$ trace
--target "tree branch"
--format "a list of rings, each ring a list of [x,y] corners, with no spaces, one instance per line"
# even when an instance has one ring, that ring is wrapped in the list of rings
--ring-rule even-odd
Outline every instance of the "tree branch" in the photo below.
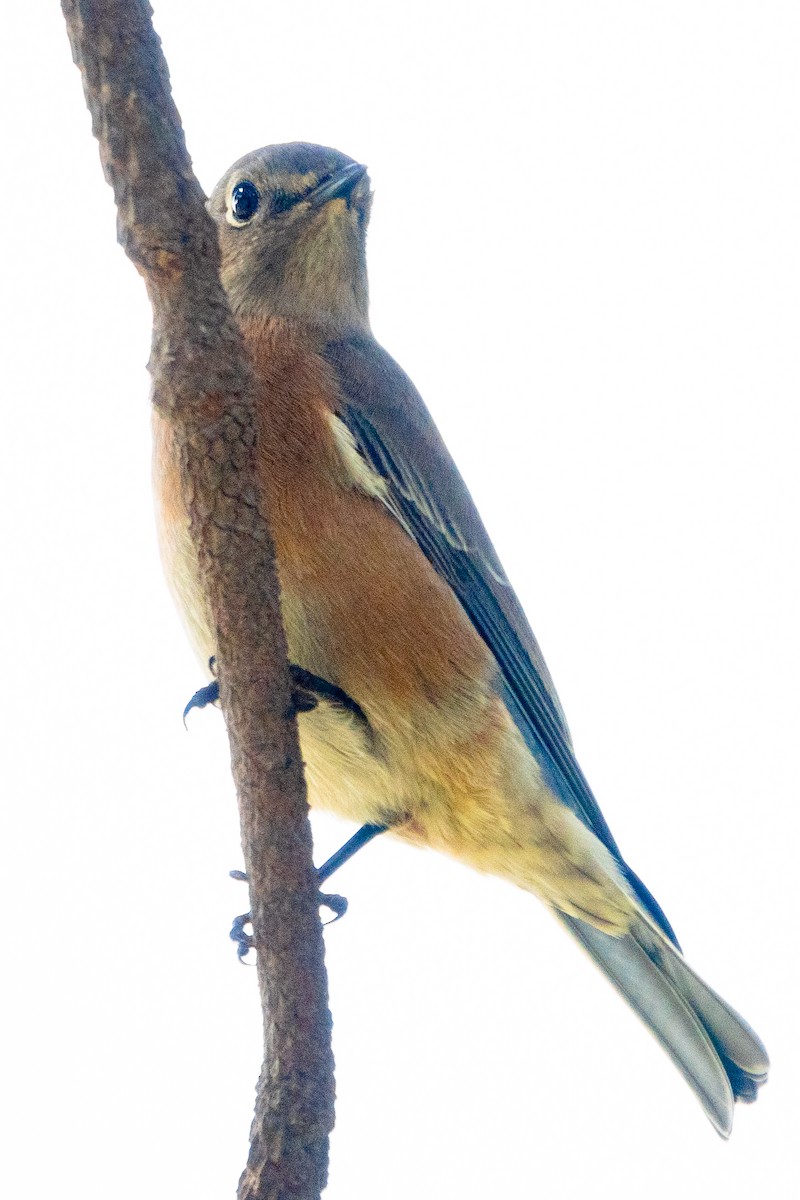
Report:
[[[327,1180],[328,1135],[333,1123],[333,1068],[323,942],[296,725],[291,716],[285,638],[281,622],[273,548],[254,471],[255,422],[250,370],[242,343],[219,282],[217,233],[204,208],[205,197],[193,174],[162,51],[145,0],[61,0],[74,57],[80,71],[105,174],[116,195],[119,240],[145,279],[154,319],[151,361],[154,406],[172,423],[182,449],[182,485],[215,624],[221,701],[229,733],[250,892],[265,1031],[265,1061],[258,1087],[249,1161],[239,1185],[239,1200],[316,1200]]]

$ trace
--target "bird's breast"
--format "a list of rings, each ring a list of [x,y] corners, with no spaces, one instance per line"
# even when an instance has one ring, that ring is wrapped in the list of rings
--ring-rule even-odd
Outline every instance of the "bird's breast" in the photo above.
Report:
[[[387,759],[438,762],[444,745],[467,744],[477,733],[492,702],[493,659],[452,592],[381,500],[380,483],[336,424],[335,413],[341,399],[327,363],[301,340],[264,328],[247,339],[255,371],[258,424],[258,468],[275,545],[282,597],[282,610],[291,661],[339,686],[361,706]],[[210,617],[189,535],[188,515],[181,498],[179,452],[168,424],[156,414],[156,479],[161,547],[168,579],[202,662],[214,652]],[[308,765],[336,741],[329,719],[324,730],[312,713],[300,721]],[[348,757],[357,759],[352,737]]]

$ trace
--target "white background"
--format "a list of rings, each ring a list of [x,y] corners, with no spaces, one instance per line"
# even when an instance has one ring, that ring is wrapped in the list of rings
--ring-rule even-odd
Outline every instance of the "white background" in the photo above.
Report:
[[[487,1197],[774,1197],[796,1194],[800,1073],[797,870],[798,613],[797,538],[800,157],[798,153],[800,14],[796,3],[734,2],[369,3],[240,4],[162,0],[156,12],[196,168],[207,189],[236,157],[262,143],[300,138],[332,144],[369,164],[376,194],[370,244],[374,331],[420,386],[465,474],[549,659],[584,767],[626,855],[669,913],[691,962],[759,1029],[774,1058],[773,1080],[723,1144],[657,1045],[535,900],[438,858],[378,841],[337,878],[352,910],[326,934],[340,1092],[328,1200],[483,1200]],[[2,51],[4,416],[2,445],[3,765],[3,1152],[0,1185],[5,1196],[232,1197],[244,1157],[261,1045],[255,973],[237,965],[226,927],[247,899],[226,872],[242,863],[220,714],[196,713],[184,733],[179,711],[205,675],[191,657],[159,574],[149,499],[148,310],[142,284],[114,242],[114,215],[57,4],[16,6]],[[319,860],[351,831],[331,821],[315,821]]]

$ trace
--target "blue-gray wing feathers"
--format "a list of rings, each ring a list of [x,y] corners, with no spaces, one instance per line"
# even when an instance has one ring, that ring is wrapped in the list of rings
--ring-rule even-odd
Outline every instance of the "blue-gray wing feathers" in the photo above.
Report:
[[[503,699],[552,790],[595,834],[614,855],[641,902],[672,941],[678,944],[663,911],[623,858],[576,759],[564,715],[544,659],[467,490],[418,392],[400,367],[371,338],[356,337],[327,344],[324,357],[335,370],[342,398],[341,420],[347,425],[360,452],[388,484],[393,508],[402,515],[403,524],[440,575],[447,580],[498,663]]]

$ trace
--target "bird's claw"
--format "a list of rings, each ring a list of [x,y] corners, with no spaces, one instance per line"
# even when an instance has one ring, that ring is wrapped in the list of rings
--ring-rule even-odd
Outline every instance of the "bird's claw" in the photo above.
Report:
[[[247,912],[238,916],[233,921],[229,936],[237,945],[237,956],[240,962],[244,961],[248,953],[255,945],[252,933],[246,932],[245,926],[251,923],[251,914]],[[343,896],[336,894],[329,894],[319,893],[319,905],[328,909],[335,914],[331,920],[324,922],[325,925],[333,924],[344,916],[348,909],[348,900]],[[238,881],[247,882],[248,878],[245,872],[238,870],[230,870],[229,876]]]
[[[253,948],[254,944],[254,940],[252,934],[245,931],[245,926],[251,923],[251,914],[247,912],[236,917],[233,922],[229,935],[232,940],[237,943],[237,956],[240,962],[244,962],[249,950]]]
[[[210,704],[215,703],[219,698],[219,686],[218,681],[214,680],[209,683],[195,692],[183,710],[184,725],[189,712],[196,708],[202,709]]]
[[[318,679],[293,664],[290,664],[290,676],[292,683],[289,715],[296,715],[312,711],[317,707],[319,700],[314,691],[308,686],[310,681]],[[219,700],[219,684],[217,678],[195,692],[183,710],[184,725],[189,714],[194,708],[201,709]],[[209,662],[209,670],[215,671],[216,661],[213,656]]]
[[[183,721],[185,726],[188,713],[195,708],[203,708],[210,704],[215,703],[219,698],[219,686],[216,676],[216,656],[211,656],[208,663],[209,670],[215,678],[208,684],[196,691],[187,704],[183,711]]]
[[[325,925],[333,924],[346,914],[348,907],[348,900],[343,896],[335,894],[327,894],[319,893],[319,904],[331,911],[335,914],[331,920],[324,922]]]

